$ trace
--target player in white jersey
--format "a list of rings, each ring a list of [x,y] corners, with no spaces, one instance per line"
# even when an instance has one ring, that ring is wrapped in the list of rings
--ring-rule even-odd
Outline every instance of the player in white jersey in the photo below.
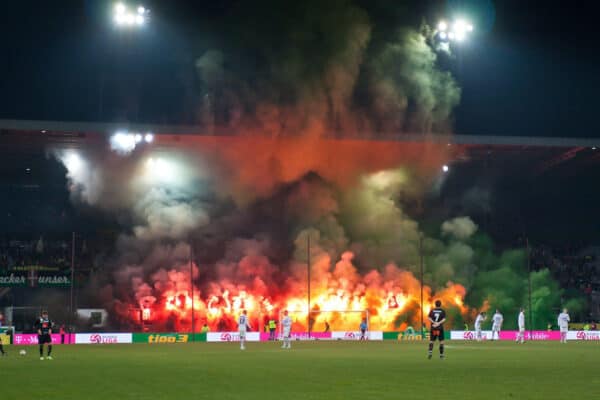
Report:
[[[500,332],[503,321],[503,317],[501,313],[500,313],[498,309],[496,309],[496,311],[492,318],[492,336],[491,340],[494,340],[495,335],[499,341],[500,338]]]
[[[560,331],[560,339],[561,343],[566,343],[567,339],[568,325],[570,321],[570,316],[569,318],[568,309],[564,308],[562,313],[560,313],[557,319],[557,321]]]
[[[240,339],[240,349],[244,351],[245,347],[246,333],[247,329],[251,329],[247,315],[247,311],[243,309],[242,315],[239,316],[238,321],[238,327]]]
[[[520,311],[518,315],[518,327],[519,331],[516,340],[517,344],[519,341],[522,345],[524,343],[525,323],[525,318],[524,309],[520,307]]]
[[[484,320],[485,322],[486,317],[486,313],[485,312],[481,312],[477,315],[474,326],[476,333],[476,337],[477,341],[481,341],[482,339],[482,334],[481,325]]]
[[[290,316],[289,318],[288,312],[286,309],[284,312],[284,316],[281,322],[283,338],[283,343],[282,348],[286,349],[284,348],[290,349],[291,347],[291,334],[292,320]]]

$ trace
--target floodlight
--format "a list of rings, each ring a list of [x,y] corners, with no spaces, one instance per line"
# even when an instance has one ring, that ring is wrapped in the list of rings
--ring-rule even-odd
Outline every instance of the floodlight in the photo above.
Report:
[[[132,14],[128,14],[125,16],[125,20],[128,25],[133,25],[136,21],[136,16]]]
[[[125,154],[129,153],[135,149],[136,145],[135,135],[123,132],[118,132],[113,135],[110,139],[111,148],[119,153],[123,153]]]
[[[121,26],[133,27],[137,26],[140,27],[146,24],[147,20],[148,9],[141,5],[136,8],[130,9],[126,4],[122,3],[118,3],[115,5],[113,18],[116,25]]]
[[[445,41],[447,40],[460,42],[466,40],[470,31],[471,33],[474,29],[473,24],[462,18],[460,18],[455,20],[450,24],[442,20],[438,25],[437,30],[437,38],[441,41]]]
[[[463,32],[467,30],[467,25],[464,20],[460,19],[454,23],[454,27],[453,27],[455,32]]]
[[[117,15],[121,15],[125,13],[126,12],[126,8],[124,4],[122,3],[117,3],[115,6],[115,11]]]

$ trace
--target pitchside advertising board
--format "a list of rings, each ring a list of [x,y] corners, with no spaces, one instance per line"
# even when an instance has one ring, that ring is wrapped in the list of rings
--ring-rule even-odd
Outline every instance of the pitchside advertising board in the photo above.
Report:
[[[239,341],[240,337],[239,332],[208,332],[206,337],[207,342],[226,342]],[[256,342],[260,341],[260,332],[247,332],[245,337],[246,341],[251,342]]]
[[[83,334],[75,334],[75,344],[118,344],[133,343],[132,337],[132,333],[87,333]]]
[[[150,333],[148,334],[133,334],[132,339],[134,343],[164,344],[169,343],[184,343],[191,342],[192,339],[190,334],[166,333]]]
[[[600,341],[600,331],[569,331],[567,334],[567,339],[570,340],[581,340]]]
[[[560,340],[560,331],[525,331],[525,340],[530,341],[556,341]],[[567,334],[567,340],[600,340],[600,331],[569,331]],[[477,340],[477,335],[475,331],[451,331],[450,339],[455,340]],[[500,340],[516,340],[519,331],[500,331]],[[492,336],[492,331],[482,331],[481,340],[491,340]]]
[[[311,332],[310,337],[307,332],[292,332],[291,335],[292,340],[360,340],[360,331],[335,331],[333,332]],[[225,342],[240,341],[239,332],[235,332],[211,332],[207,333],[206,341],[211,342]],[[252,342],[263,341],[269,341],[270,337],[269,333],[247,332],[246,335],[246,341]],[[383,331],[372,331],[367,333],[367,340],[383,340]],[[276,338],[281,341],[281,333],[276,333]]]
[[[195,342],[202,342],[206,341],[206,334],[204,333],[195,334],[181,333],[134,333],[132,337],[134,343],[164,344],[182,343]]]
[[[2,343],[4,345],[9,345],[10,343],[10,336],[6,334],[2,333],[4,334],[0,334],[0,343]]]
[[[329,340],[333,337],[331,332],[311,332],[309,337],[308,332],[290,332],[291,340]],[[270,341],[270,333],[266,332],[262,332],[264,333],[260,333],[260,341]],[[282,338],[282,333],[278,332],[275,337],[279,340],[283,339]]]
[[[13,337],[13,345],[38,345],[38,334],[14,334]],[[52,344],[62,344],[62,338],[60,334],[52,334],[51,336]],[[75,343],[75,335],[71,334],[65,334],[64,344],[71,344]]]
[[[332,339],[337,340],[360,340],[361,336],[361,331],[333,331],[332,334]],[[383,331],[367,331],[365,335],[367,340],[383,340]]]

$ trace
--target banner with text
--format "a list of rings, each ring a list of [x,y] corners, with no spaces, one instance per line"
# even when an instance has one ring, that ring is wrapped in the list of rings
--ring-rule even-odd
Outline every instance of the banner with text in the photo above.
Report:
[[[132,333],[86,333],[82,334],[75,334],[75,344],[115,344],[132,343]]]
[[[600,331],[569,331],[567,334],[567,339],[570,340],[575,340],[596,341],[600,341]]]
[[[240,337],[239,332],[207,332],[206,342],[226,342],[239,341]],[[260,332],[246,332],[246,341],[251,342],[255,342],[260,341]]]
[[[361,331],[333,331],[332,334],[332,339],[343,340],[360,340],[361,336]],[[366,331],[366,340],[383,340],[383,331]]]
[[[184,333],[133,333],[132,340],[133,338],[133,343],[143,343],[156,344],[175,343],[202,342],[206,342],[206,333],[198,333],[194,334]]]
[[[416,341],[428,339],[429,332],[425,333],[424,338],[419,332],[411,331],[394,331],[390,332],[383,332],[383,340],[391,340]],[[451,333],[450,331],[444,331],[444,339],[450,339]]]
[[[291,332],[291,340],[329,340],[333,337],[331,332],[311,332],[309,338],[308,332]],[[269,332],[260,332],[260,341],[269,341],[271,337]],[[277,332],[274,337],[278,340],[282,340],[282,332]]]
[[[68,287],[71,285],[70,274],[52,273],[38,274],[36,270],[32,270],[27,273],[21,272],[0,274],[0,287],[47,287],[57,288],[62,287]]]
[[[560,331],[524,331],[524,337],[526,341],[556,341],[560,340]],[[567,334],[567,340],[600,340],[600,331],[569,331]],[[477,340],[476,331],[451,331],[451,340]],[[500,331],[500,340],[516,340],[519,331]],[[490,340],[492,337],[492,331],[482,331],[482,340]]]
[[[38,345],[38,334],[13,334],[13,345]],[[75,334],[64,334],[64,343],[62,343],[62,335],[58,334],[52,334],[51,336],[52,344],[75,344]]]

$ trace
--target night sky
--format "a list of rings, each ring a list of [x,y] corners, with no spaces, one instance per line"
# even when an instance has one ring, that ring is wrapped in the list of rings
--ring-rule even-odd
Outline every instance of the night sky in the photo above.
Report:
[[[253,79],[261,60],[252,53],[257,46],[253,33],[267,47],[285,46],[278,34],[303,8],[291,2],[258,1],[254,2],[234,1],[149,1],[145,4],[152,9],[153,19],[143,32],[117,32],[110,19],[111,2],[70,0],[59,2],[14,2],[4,5],[0,20],[0,94],[0,118],[90,121],[120,121],[167,123],[196,123],[200,93],[194,63],[203,52],[213,47],[234,49],[245,70],[245,79]],[[331,1],[328,11],[352,2],[365,10],[373,27],[374,36],[382,36],[402,26],[418,27],[421,20],[433,23],[462,5],[477,27],[476,34],[460,48],[455,58],[440,57],[441,68],[452,71],[462,91],[462,98],[454,113],[454,132],[463,134],[586,137],[600,136],[593,122],[599,100],[595,90],[599,86],[596,18],[592,1],[581,1],[575,5],[557,1],[537,2],[507,1],[376,1]],[[314,48],[316,57],[323,49]]]

